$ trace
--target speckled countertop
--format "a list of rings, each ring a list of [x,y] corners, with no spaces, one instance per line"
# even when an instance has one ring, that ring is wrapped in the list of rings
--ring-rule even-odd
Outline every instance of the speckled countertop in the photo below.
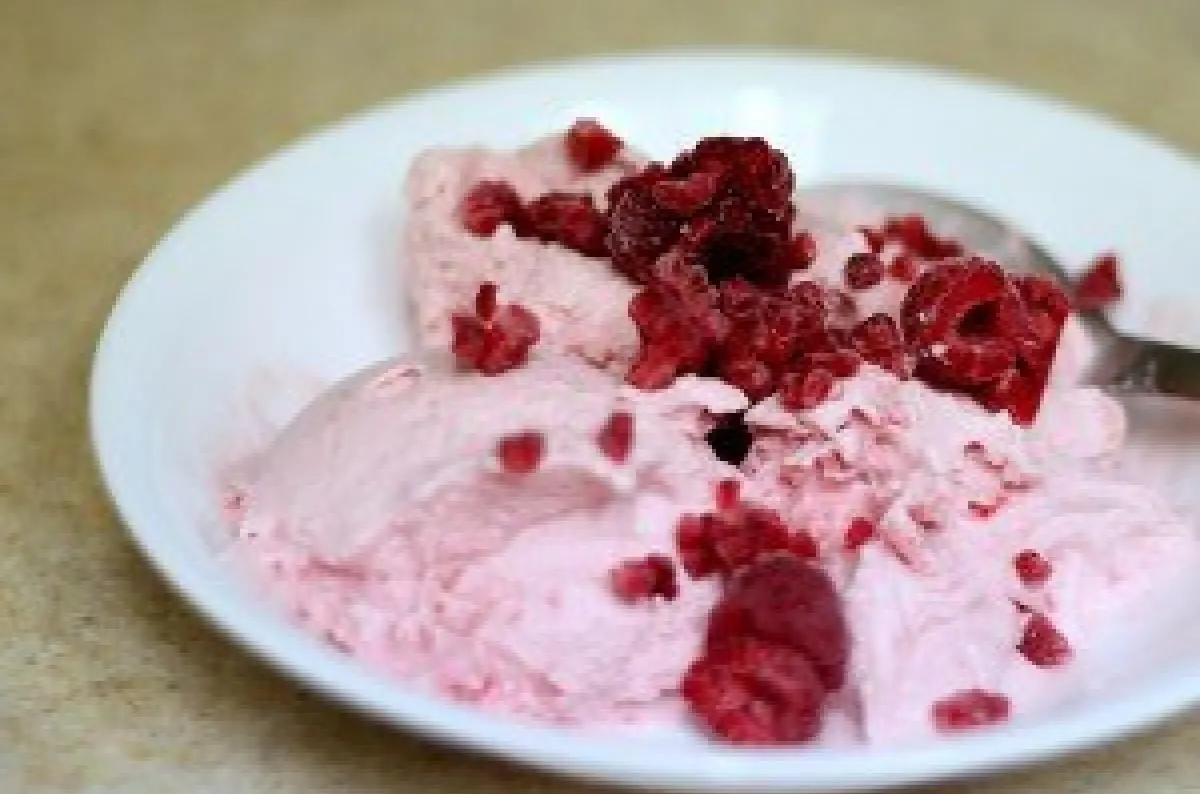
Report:
[[[85,392],[92,347],[116,292],[150,246],[178,215],[235,171],[304,131],[378,100],[476,72],[533,59],[681,44],[763,44],[870,53],[958,67],[1068,97],[1160,134],[1191,151],[1200,151],[1200,4],[1192,0],[743,0],[608,0],[602,3],[538,0],[343,0],[64,1],[2,0],[0,7],[0,381],[0,792],[298,793],[303,792],[584,792],[583,787],[417,742],[302,692],[217,636],[167,591],[130,547],[97,482],[86,439]],[[1132,741],[1038,770],[961,786],[963,792],[1179,792],[1200,790],[1200,715]]]

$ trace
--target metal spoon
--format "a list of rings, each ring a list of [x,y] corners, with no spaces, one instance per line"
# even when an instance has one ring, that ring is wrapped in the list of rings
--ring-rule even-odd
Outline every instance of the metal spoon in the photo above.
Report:
[[[924,216],[935,233],[959,240],[969,249],[994,258],[1009,270],[1046,273],[1065,285],[1070,280],[1060,265],[1035,242],[1024,237],[1002,221],[963,202],[920,190],[883,184],[862,182],[819,185],[803,190],[799,200],[801,215],[818,220],[866,211],[879,216],[916,213]],[[1133,337],[1117,331],[1101,312],[1089,312],[1080,315],[1096,338],[1100,350],[1086,375],[1087,382],[1124,392],[1165,394],[1200,400],[1200,351],[1159,341]]]

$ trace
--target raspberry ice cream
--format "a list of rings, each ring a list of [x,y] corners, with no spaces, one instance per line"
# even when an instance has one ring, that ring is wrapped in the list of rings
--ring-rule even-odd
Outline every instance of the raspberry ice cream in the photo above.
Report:
[[[973,252],[914,216],[816,220],[797,212],[788,159],[760,139],[708,138],[668,163],[643,163],[596,122],[586,121],[521,151],[431,150],[411,168],[402,264],[416,309],[419,357],[381,363],[329,390],[241,469],[228,501],[237,557],[294,617],[320,637],[398,679],[497,710],[567,725],[685,721],[721,741],[757,745],[820,742],[833,716],[858,740],[877,745],[914,741],[1036,714],[1097,683],[1097,649],[1198,562],[1194,527],[1121,465],[1129,445],[1125,408],[1101,390],[1078,385],[1094,352],[1063,288],[1045,277],[1004,271],[1005,251]],[[1120,297],[1116,258],[1101,258],[1074,292],[1075,305],[1093,307]]]
[[[454,697],[558,722],[626,720],[671,708],[677,682],[696,651],[715,589],[707,583],[688,583],[675,601],[625,604],[613,597],[608,576],[616,563],[653,554],[673,555],[674,510],[707,508],[713,484],[733,471],[710,455],[702,437],[709,415],[743,408],[740,392],[717,381],[686,377],[664,392],[641,393],[576,359],[550,355],[494,378],[432,366],[388,361],[344,381],[303,412],[235,485],[233,499],[239,557],[252,564],[272,596],[308,628],[361,659],[404,678],[418,678]],[[502,440],[532,433],[545,441],[535,469],[526,474],[507,471]],[[597,440],[614,411],[633,417],[627,456],[614,461]]]
[[[523,200],[554,192],[592,196],[600,209],[605,206],[605,189],[619,177],[635,171],[641,163],[629,156],[591,173],[582,174],[570,165],[558,140],[547,140],[512,153],[478,149],[433,149],[417,157],[407,177],[408,214],[401,257],[410,301],[416,313],[418,347],[427,350],[443,350],[450,344],[450,315],[467,307],[481,282],[501,283],[506,297],[530,309],[540,320],[549,344],[601,364],[628,362],[636,347],[636,334],[626,310],[635,285],[615,274],[607,262],[552,243],[520,238],[511,226],[501,225],[489,236],[472,235],[462,224],[463,199],[473,185],[485,180],[498,180],[512,187]]]

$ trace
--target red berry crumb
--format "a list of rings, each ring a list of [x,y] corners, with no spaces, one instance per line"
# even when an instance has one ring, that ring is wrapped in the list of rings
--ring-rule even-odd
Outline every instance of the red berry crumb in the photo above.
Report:
[[[739,481],[732,479],[726,479],[718,482],[715,491],[715,501],[717,509],[724,512],[732,511],[736,509],[740,502],[740,485]]]
[[[844,267],[844,276],[846,285],[853,290],[867,290],[877,285],[882,281],[885,272],[883,264],[879,257],[876,253],[860,253],[850,256]]]
[[[1014,559],[1014,567],[1019,578],[1025,585],[1033,587],[1042,585],[1049,580],[1053,570],[1050,561],[1036,551],[1027,549],[1018,553]]]
[[[876,537],[876,526],[866,518],[856,517],[850,523],[845,533],[844,542],[844,548],[848,551],[855,551]]]
[[[608,226],[606,218],[598,209],[591,195],[586,193],[551,192],[534,199],[525,209],[525,219],[529,234],[545,242],[556,243],[587,256],[596,257],[606,256],[608,252],[607,242]]]
[[[1002,694],[978,689],[970,689],[958,692],[933,704],[932,711],[932,719],[938,731],[948,733],[996,724],[1007,721],[1011,714],[1011,703],[1008,697]]]
[[[1033,613],[1027,623],[1021,640],[1017,647],[1018,651],[1031,663],[1038,667],[1047,668],[1063,665],[1072,658],[1072,650],[1067,639],[1043,613]]]
[[[515,190],[506,182],[486,180],[476,183],[463,198],[459,208],[461,223],[471,233],[480,237],[490,237],[500,225],[517,221],[523,212],[521,201]]]
[[[779,398],[783,407],[793,410],[808,410],[816,407],[825,401],[831,394],[835,383],[835,378],[830,370],[823,368],[816,368],[803,372],[787,373],[780,381]]]
[[[1119,269],[1119,259],[1115,254],[1107,253],[1094,258],[1088,269],[1078,278],[1075,287],[1075,307],[1081,311],[1091,311],[1104,308],[1116,302],[1121,298],[1123,291]]]
[[[609,165],[623,146],[623,141],[594,119],[584,118],[576,121],[567,131],[564,142],[568,158],[581,172],[591,172]]]
[[[679,593],[674,564],[670,558],[663,555],[652,554],[641,559],[624,561],[611,572],[611,582],[614,593],[623,601],[630,603],[658,596],[670,601],[676,599]]]
[[[451,316],[452,340],[451,349],[461,365],[487,375],[496,375],[522,365],[527,361],[529,352],[540,336],[540,327],[536,316],[518,304],[498,305],[496,298],[496,284],[486,281],[480,287],[476,297],[474,314],[458,313]]]
[[[826,693],[807,658],[796,650],[751,639],[743,639],[706,652],[689,667],[681,683],[681,693],[698,720],[716,736],[735,744],[763,746],[806,742],[816,738],[821,729]]]
[[[544,455],[545,447],[544,436],[538,431],[525,431],[502,437],[496,446],[496,456],[503,470],[508,473],[521,475],[530,474],[537,469]]]
[[[633,414],[623,411],[617,411],[612,414],[597,435],[597,445],[608,458],[617,463],[624,463],[631,453],[634,441],[634,431],[635,427]]]
[[[752,637],[799,651],[809,660],[826,690],[837,691],[844,684],[850,645],[848,629],[836,589],[828,575],[819,567],[790,555],[765,556],[732,578],[710,617],[707,639],[708,648],[715,648],[743,637]]]

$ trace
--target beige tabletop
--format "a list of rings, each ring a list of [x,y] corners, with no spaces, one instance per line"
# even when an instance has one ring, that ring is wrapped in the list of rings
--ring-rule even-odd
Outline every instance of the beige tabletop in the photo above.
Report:
[[[424,744],[307,695],[219,637],[163,588],[128,543],[97,481],[86,438],[85,393],[92,345],[120,285],[171,221],[233,172],[308,129],[376,101],[454,78],[526,60],[667,45],[730,43],[807,47],[914,59],[981,73],[1067,97],[1163,135],[1188,151],[1200,150],[1200,2],[1189,0],[785,0],[774,2],[699,0],[512,1],[390,0],[160,0],[0,0],[0,372],[0,645],[0,792],[214,792],[584,792],[578,785]],[[971,792],[1200,792],[1200,717],[1193,716],[1133,741],[1041,769],[962,786]]]

